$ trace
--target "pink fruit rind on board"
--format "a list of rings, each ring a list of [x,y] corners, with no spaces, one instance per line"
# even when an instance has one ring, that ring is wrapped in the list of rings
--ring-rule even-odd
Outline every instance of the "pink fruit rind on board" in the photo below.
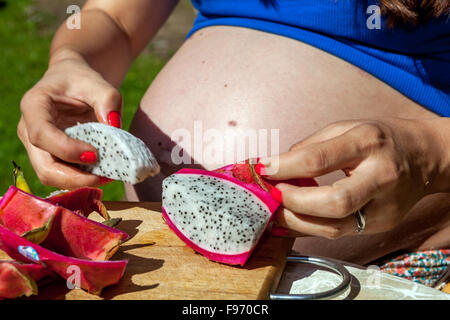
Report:
[[[83,187],[70,191],[65,191],[52,196],[46,198],[45,200],[49,201],[54,204],[58,205],[87,217],[94,211],[98,212],[104,219],[109,219],[109,217],[106,209],[102,202],[103,193],[102,189],[90,187]]]
[[[12,231],[20,235],[28,231],[41,227],[46,223],[48,219],[55,215],[59,208],[55,206],[50,206],[45,203],[35,201],[35,197],[29,197],[23,201],[15,201],[16,192],[21,189],[11,186],[3,197],[0,203],[0,224],[5,226]],[[4,211],[8,206],[8,212]],[[33,212],[33,215],[28,213]]]
[[[13,261],[0,260],[0,299],[9,298],[15,298],[23,296],[29,296],[37,293],[37,282],[43,278],[53,275],[53,272],[39,264],[24,264]]]
[[[5,298],[10,299],[19,297],[24,296],[30,296],[37,293],[37,286],[35,282],[31,277],[17,269],[14,264],[9,263],[5,262],[0,262],[0,300]]]
[[[128,234],[122,231],[94,221],[60,206],[55,205],[49,201],[27,193],[13,186],[11,186],[0,203],[0,224],[16,234],[21,235],[25,232],[35,229],[44,225],[51,216],[54,217],[51,229],[47,237],[41,245],[46,248],[57,252],[67,256],[72,256],[83,259],[102,260],[108,259],[115,251],[121,243],[129,238]]]
[[[42,265],[35,263],[24,264],[13,261],[1,261],[0,259],[0,263],[10,263],[14,265],[18,270],[30,276],[33,280],[38,281],[48,276],[51,276],[55,274],[50,270]]]
[[[65,279],[67,279],[72,275],[70,267],[77,267],[73,270],[79,270],[80,280],[80,287],[94,294],[99,294],[104,287],[116,284],[123,276],[128,260],[110,261],[94,261],[69,257],[50,251],[19,236],[2,226],[0,226],[0,248],[8,254],[13,259],[27,263],[38,263],[55,272]],[[25,255],[19,251],[25,248],[33,248],[35,255]]]

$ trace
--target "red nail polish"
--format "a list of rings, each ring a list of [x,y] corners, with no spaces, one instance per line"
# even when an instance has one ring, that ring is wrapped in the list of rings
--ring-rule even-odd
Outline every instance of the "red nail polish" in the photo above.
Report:
[[[115,180],[104,177],[100,177],[100,185],[104,185],[110,183],[114,181]]]
[[[281,203],[282,201],[282,194],[280,190],[278,188],[274,187],[270,189],[270,193],[273,198],[277,201]]]
[[[256,173],[259,175],[263,175],[261,176],[267,175],[265,165],[261,163],[257,163],[254,168]]]
[[[273,227],[272,230],[272,235],[277,237],[286,236],[289,234],[289,230],[283,227]]]
[[[122,124],[121,117],[120,113],[116,111],[112,111],[108,114],[107,118],[109,125],[110,125],[117,128],[121,128]]]
[[[97,156],[95,152],[87,151],[85,152],[83,152],[80,156],[80,160],[81,162],[90,163],[95,163],[97,160]]]

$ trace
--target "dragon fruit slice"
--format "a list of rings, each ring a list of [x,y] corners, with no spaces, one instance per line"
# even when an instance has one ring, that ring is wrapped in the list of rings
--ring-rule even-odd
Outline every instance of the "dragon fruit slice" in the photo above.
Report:
[[[253,251],[280,204],[277,200],[273,199],[270,194],[271,184],[256,174],[254,166],[247,161],[246,163],[232,165],[213,171],[190,169],[183,169],[163,180],[162,212],[167,225],[190,247],[213,261],[234,265],[244,265]],[[295,184],[303,186],[318,186],[314,179],[298,179]]]
[[[141,182],[148,177],[158,174],[160,169],[156,160],[143,141],[124,130],[103,124],[94,122],[90,122],[76,125],[65,130],[66,134],[73,138],[81,140],[90,144],[96,148],[98,153],[98,161],[94,164],[81,166],[83,169],[97,175],[134,184]]]
[[[163,216],[170,228],[191,248],[204,255],[211,260],[234,265],[238,264],[243,266],[249,257],[280,203],[273,199],[270,194],[255,183],[243,182],[226,173],[192,169],[183,169],[163,180]]]
[[[50,270],[38,264],[24,264],[13,261],[0,261],[0,299],[9,298],[9,299],[24,296],[36,295],[38,291],[37,282],[43,278],[53,274]]]
[[[103,192],[100,188],[82,187],[77,189],[69,191],[70,190],[59,190],[51,193],[46,199],[54,204],[58,205],[82,215],[88,218],[93,211],[98,212],[105,220],[101,223],[111,227],[116,227],[122,220],[122,218],[111,218],[105,206],[102,201]]]
[[[213,171],[190,169],[183,169],[165,179],[163,183],[162,212],[167,225],[190,247],[211,260],[232,265],[244,265],[250,256],[272,218],[280,203],[271,197],[270,190],[273,186],[255,173],[253,165],[248,163],[236,164]],[[299,179],[296,184],[305,186],[316,185],[308,179]]]
[[[2,262],[0,259],[0,264],[8,264],[12,265],[20,272],[30,277],[36,282],[37,282],[44,278],[54,276],[54,273],[52,271],[40,264],[34,263],[20,263],[16,261],[7,261],[3,260]]]
[[[50,231],[45,234],[45,238],[35,242],[41,243],[46,248],[55,251],[64,255],[71,256],[83,259],[98,260],[107,260],[114,254],[122,242],[128,239],[128,235],[124,232],[94,221],[60,206],[55,205],[50,202],[27,193],[13,186],[12,185],[0,202],[0,225],[4,226],[13,232],[18,235],[25,235],[46,225],[49,219],[53,219]]]
[[[36,263],[41,265],[56,273],[67,280],[74,274],[73,270],[79,271],[80,287],[90,293],[99,294],[104,287],[118,283],[124,273],[127,264],[127,260],[113,261],[95,261],[73,258],[58,254],[31,242],[26,239],[19,236],[2,226],[0,226],[0,248],[8,254],[13,259],[27,263]]]
[[[62,190],[52,193],[45,199],[56,205],[58,205],[87,217],[94,211],[98,213],[106,220],[111,219],[102,201],[103,194],[102,190],[98,188],[88,187],[82,187],[77,189],[69,191],[70,190]]]
[[[38,290],[36,282],[30,277],[28,275],[21,272],[16,268],[14,264],[5,262],[0,262],[0,299],[9,298],[16,298],[24,295],[27,296],[36,295]]]

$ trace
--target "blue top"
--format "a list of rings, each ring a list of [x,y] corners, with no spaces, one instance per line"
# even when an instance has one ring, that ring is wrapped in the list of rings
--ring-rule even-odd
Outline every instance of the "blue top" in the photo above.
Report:
[[[376,5],[377,0],[191,0],[199,13],[192,29],[187,36],[204,27],[216,25],[224,25],[245,27],[281,35],[307,43],[345,60],[372,74],[419,104],[443,116],[450,117],[450,18],[442,17],[414,27],[399,26],[391,29],[385,26],[385,19],[377,14],[379,9]]]

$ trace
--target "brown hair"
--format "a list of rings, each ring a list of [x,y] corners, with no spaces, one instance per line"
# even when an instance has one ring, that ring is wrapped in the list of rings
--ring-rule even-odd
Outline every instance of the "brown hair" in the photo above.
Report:
[[[436,18],[450,14],[450,0],[380,0],[381,10],[382,14],[387,15],[388,19],[387,21],[389,26],[392,27],[400,23],[405,23],[415,25],[426,21],[432,18]]]

